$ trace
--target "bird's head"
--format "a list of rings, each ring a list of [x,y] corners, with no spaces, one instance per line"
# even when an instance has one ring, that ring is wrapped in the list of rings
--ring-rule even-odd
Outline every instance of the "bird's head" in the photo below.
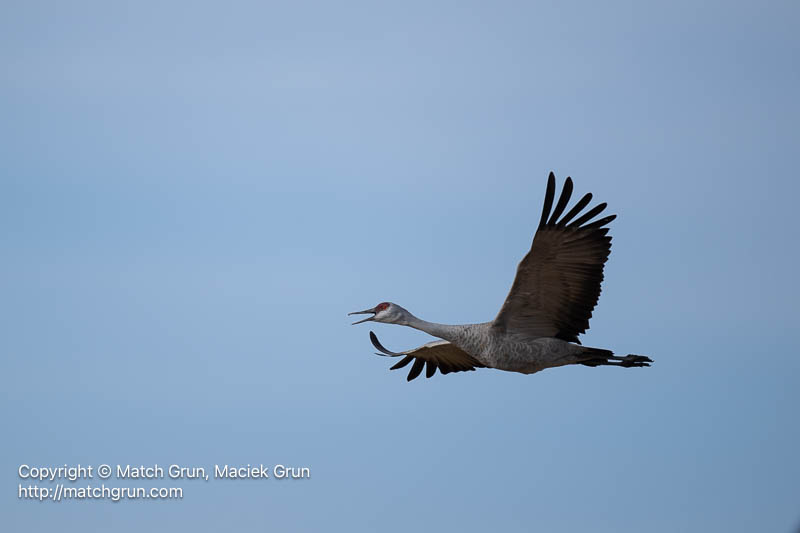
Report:
[[[408,311],[396,304],[389,302],[383,302],[372,308],[361,311],[349,313],[348,315],[365,314],[373,314],[373,316],[354,322],[353,325],[362,323],[368,321],[372,321],[395,324],[406,324],[411,315]]]

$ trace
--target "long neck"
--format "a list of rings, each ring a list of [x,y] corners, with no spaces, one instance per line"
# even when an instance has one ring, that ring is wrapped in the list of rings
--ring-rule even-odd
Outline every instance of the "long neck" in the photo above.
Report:
[[[410,317],[405,325],[425,332],[429,334],[452,342],[458,339],[464,328],[463,326],[455,325],[448,325],[435,323],[422,320],[414,316],[409,313]]]

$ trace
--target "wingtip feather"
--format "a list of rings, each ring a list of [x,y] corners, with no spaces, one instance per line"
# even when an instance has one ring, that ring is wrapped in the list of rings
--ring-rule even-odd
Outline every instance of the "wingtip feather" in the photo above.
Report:
[[[562,189],[559,199],[556,206],[551,215],[547,224],[549,226],[555,225],[559,217],[563,212],[567,205],[571,197],[573,190],[573,184],[571,177],[567,177]]]
[[[552,206],[555,194],[555,176],[553,172],[549,172],[548,180],[543,208],[541,217],[539,227],[543,227],[546,225]]]
[[[417,358],[414,363],[407,377],[407,381],[411,381],[420,375],[422,371],[425,364],[424,360],[420,358]]]

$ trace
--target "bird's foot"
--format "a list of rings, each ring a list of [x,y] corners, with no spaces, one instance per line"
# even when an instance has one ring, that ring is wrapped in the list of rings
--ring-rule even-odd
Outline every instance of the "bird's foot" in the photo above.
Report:
[[[615,357],[609,358],[613,360],[619,361],[619,366],[628,367],[649,367],[653,361],[648,357],[634,354],[630,354],[624,357]]]

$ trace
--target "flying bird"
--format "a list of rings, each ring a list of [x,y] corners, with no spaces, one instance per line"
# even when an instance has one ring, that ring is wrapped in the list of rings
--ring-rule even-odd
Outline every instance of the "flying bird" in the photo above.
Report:
[[[446,325],[421,320],[396,303],[383,302],[372,308],[351,313],[373,315],[353,324],[371,321],[408,326],[425,332],[441,339],[407,351],[393,352],[383,347],[374,332],[370,331],[370,339],[381,356],[403,357],[391,370],[402,368],[413,362],[406,380],[412,381],[425,370],[427,378],[433,377],[437,369],[443,374],[487,368],[530,374],[549,368],[573,364],[589,366],[645,367],[653,362],[649,357],[632,354],[617,357],[611,350],[581,346],[578,336],[589,329],[589,320],[600,296],[604,265],[610,253],[611,239],[607,226],[617,215],[609,215],[593,221],[608,205],[601,203],[584,212],[593,195],[587,192],[563,217],[573,191],[573,180],[567,176],[554,210],[556,176],[550,172],[541,217],[530,250],[518,265],[516,277],[502,307],[493,321],[476,324]]]

